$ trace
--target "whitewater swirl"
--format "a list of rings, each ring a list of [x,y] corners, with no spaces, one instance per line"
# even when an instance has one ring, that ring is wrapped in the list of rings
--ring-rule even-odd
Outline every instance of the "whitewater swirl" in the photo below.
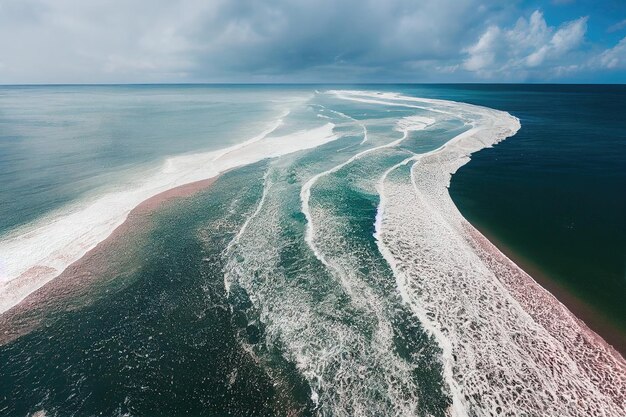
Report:
[[[464,219],[451,200],[447,188],[452,174],[469,160],[470,154],[513,135],[520,127],[519,120],[504,112],[457,103],[459,113],[471,114],[473,127],[436,150],[410,159],[389,169],[380,180],[378,188],[380,194],[379,221],[376,235],[381,251],[392,267],[404,300],[442,347],[445,373],[454,395],[453,415],[510,415],[617,416],[626,414],[626,370],[622,357],[590,330],[550,294],[503,254]],[[389,100],[416,100],[408,97],[387,96]]]
[[[228,250],[225,272],[228,287],[250,299],[267,333],[266,346],[293,362],[311,386],[311,398],[319,415],[435,415],[474,416],[499,415],[618,416],[626,414],[626,368],[623,358],[487,240],[463,218],[447,193],[451,175],[469,160],[469,155],[515,134],[521,126],[518,119],[505,112],[457,102],[417,98],[391,93],[341,90],[320,94],[321,99],[353,102],[379,111],[377,118],[368,118],[365,109],[360,119],[333,109],[328,103],[313,105],[321,118],[339,117],[334,123],[344,128],[342,141],[348,144],[330,153],[320,151],[278,159],[267,171],[262,201]],[[456,132],[453,137],[423,145],[435,136],[436,128]],[[435,390],[428,391],[428,380],[442,380]],[[297,210],[305,217],[303,231],[295,218]],[[379,117],[381,112],[398,112],[397,116]],[[370,237],[361,238],[370,220]],[[446,400],[437,400],[437,390]]]

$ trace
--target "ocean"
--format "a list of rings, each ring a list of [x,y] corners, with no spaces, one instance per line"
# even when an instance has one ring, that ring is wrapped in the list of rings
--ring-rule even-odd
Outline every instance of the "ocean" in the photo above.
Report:
[[[626,88],[618,86],[486,85],[259,85],[255,86],[157,85],[152,86],[46,86],[0,87],[0,249],[0,415],[92,416],[431,415],[618,415],[626,410],[626,366],[623,359],[484,238],[474,226],[617,348],[626,327],[626,122],[621,116],[626,106]],[[175,197],[159,198],[173,188],[218,176],[216,181]],[[151,197],[158,202],[139,212],[131,210]]]
[[[477,153],[470,163],[461,168],[452,182],[451,195],[467,219],[496,239],[515,256],[553,282],[582,302],[588,312],[584,318],[600,330],[615,325],[613,332],[626,334],[626,121],[623,115],[626,108],[626,86],[571,86],[545,85],[510,86],[461,87],[456,99],[510,111],[522,120],[522,127],[514,139]],[[624,352],[626,348],[623,336],[612,340]]]

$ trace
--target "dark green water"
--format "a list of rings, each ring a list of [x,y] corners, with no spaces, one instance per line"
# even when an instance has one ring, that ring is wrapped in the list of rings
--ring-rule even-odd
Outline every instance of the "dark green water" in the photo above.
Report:
[[[453,90],[452,98],[505,110],[521,119],[522,129],[512,138],[472,156],[472,161],[458,171],[451,182],[451,195],[466,218],[516,253],[526,259],[599,312],[601,318],[626,330],[626,86],[578,86],[505,85],[501,86],[476,86],[434,87],[438,95],[449,97],[447,92]]]
[[[42,409],[49,416],[131,415],[160,416],[288,415],[311,407],[308,388],[288,364],[256,362],[243,346],[258,344],[261,329],[247,319],[242,311],[232,311],[226,298],[221,270],[221,254],[258,201],[262,187],[263,166],[257,165],[227,174],[209,190],[161,209],[151,219],[154,225],[149,235],[133,241],[123,242],[124,247],[107,255],[116,275],[90,290],[83,298],[81,308],[67,312],[67,308],[76,307],[76,299],[53,305],[41,327],[0,350],[1,371],[0,376],[0,416],[24,416]],[[272,356],[273,360],[281,362],[280,356]]]

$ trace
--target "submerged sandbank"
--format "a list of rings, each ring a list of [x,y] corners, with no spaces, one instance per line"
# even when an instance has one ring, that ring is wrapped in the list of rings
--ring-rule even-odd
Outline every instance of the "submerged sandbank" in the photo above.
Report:
[[[0,278],[0,314],[15,306],[26,297],[59,275],[69,266],[106,238],[121,224],[132,209],[147,199],[162,192],[183,185],[213,177],[230,169],[254,163],[267,158],[277,157],[290,153],[319,146],[340,137],[333,132],[334,124],[329,123],[308,129],[280,135],[272,135],[283,123],[286,112],[264,132],[238,145],[212,152],[177,156],[167,159],[161,168],[155,172],[149,173],[139,183],[124,189],[102,195],[92,200],[79,203],[52,218],[45,218],[16,232],[0,241],[0,264],[4,263]]]
[[[124,222],[120,225],[104,240],[78,260],[67,267],[60,275],[29,295],[17,305],[0,315],[0,345],[5,344],[31,331],[48,318],[50,313],[57,313],[60,305],[62,311],[69,308],[76,308],[68,301],[83,294],[106,273],[115,273],[116,268],[115,259],[129,242],[135,242],[139,237],[149,233],[152,227],[151,216],[166,204],[175,204],[178,200],[191,197],[197,193],[207,190],[215,181],[217,176],[176,187],[158,194],[145,200],[131,211]]]

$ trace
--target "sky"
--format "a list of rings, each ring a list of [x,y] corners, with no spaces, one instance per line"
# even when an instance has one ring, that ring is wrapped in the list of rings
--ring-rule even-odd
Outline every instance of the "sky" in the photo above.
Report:
[[[342,0],[187,0],[0,0],[0,84],[81,83],[107,83],[282,82],[286,83],[399,82],[562,82],[626,83],[626,0]]]

